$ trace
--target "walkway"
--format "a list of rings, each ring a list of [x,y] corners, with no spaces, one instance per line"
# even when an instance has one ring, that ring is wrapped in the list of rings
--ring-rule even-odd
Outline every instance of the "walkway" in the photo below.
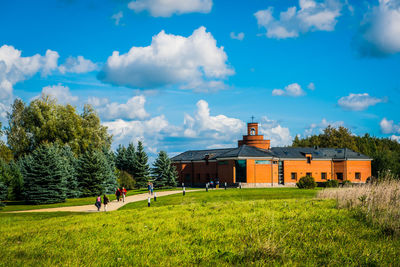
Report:
[[[62,207],[54,208],[40,209],[32,210],[14,211],[9,213],[15,213],[38,212],[60,212],[58,211],[67,212],[97,212],[97,208],[94,206],[95,198],[94,196],[93,204],[89,205],[77,206]],[[113,211],[118,209],[126,204],[139,201],[147,200],[149,196],[148,192],[143,194],[139,194],[126,197],[125,202],[118,202],[115,200],[109,203],[107,211]],[[157,198],[161,197],[180,193],[181,195],[183,190],[176,190],[172,191],[165,191],[157,192]],[[186,193],[197,191],[204,191],[201,189],[197,190],[187,190]],[[104,211],[104,208],[102,204],[101,211]],[[150,200],[153,201],[153,196]]]

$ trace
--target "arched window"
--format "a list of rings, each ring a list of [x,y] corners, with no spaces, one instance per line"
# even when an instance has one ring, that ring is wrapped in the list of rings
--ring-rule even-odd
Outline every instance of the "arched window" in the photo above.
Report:
[[[255,128],[251,128],[250,133],[250,135],[255,135],[256,133]]]

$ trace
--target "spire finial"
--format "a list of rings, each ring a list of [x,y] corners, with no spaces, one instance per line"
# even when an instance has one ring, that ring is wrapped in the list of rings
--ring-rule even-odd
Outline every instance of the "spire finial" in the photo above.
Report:
[[[254,122],[254,118],[256,117],[252,116],[251,115],[252,123]]]

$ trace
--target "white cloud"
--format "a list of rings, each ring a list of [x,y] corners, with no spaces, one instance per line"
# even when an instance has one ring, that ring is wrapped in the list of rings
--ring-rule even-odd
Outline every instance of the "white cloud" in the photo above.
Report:
[[[70,104],[75,102],[78,101],[78,97],[76,96],[71,95],[69,87],[58,84],[59,85],[47,86],[42,88],[42,90],[41,94],[51,96],[57,99],[58,103],[65,104]],[[38,98],[40,96],[38,96],[34,98]]]
[[[185,137],[196,138],[200,137],[205,140],[210,139],[217,142],[221,142],[231,144],[237,142],[237,138],[244,131],[245,127],[245,123],[238,119],[234,118],[230,118],[224,115],[211,116],[209,107],[207,101],[201,100],[196,103],[197,109],[193,117],[187,114],[186,113],[184,119],[183,134]]]
[[[117,103],[115,102],[109,103],[108,99],[104,98],[91,97],[88,99],[88,103],[94,106],[98,112],[101,117],[106,120],[119,119],[127,119],[134,120],[132,119],[142,120],[150,116],[146,111],[144,107],[146,100],[144,96],[140,95],[141,96],[135,96],[131,98],[125,103]]]
[[[307,88],[313,91],[314,89],[315,91],[315,84],[311,82],[311,83],[308,84]]]
[[[309,126],[305,131],[305,136],[309,136],[314,134],[318,134],[322,133],[325,128],[329,126],[336,128],[340,126],[344,126],[344,122],[342,121],[328,121],[324,117],[320,123],[314,123]]]
[[[393,135],[389,138],[392,140],[396,141],[400,143],[400,136]]]
[[[300,85],[296,83],[294,83],[285,87],[284,90],[280,89],[275,89],[272,91],[272,95],[275,96],[283,96],[283,95],[295,97],[301,96],[305,94]]]
[[[245,35],[243,32],[241,32],[237,34],[236,34],[233,32],[230,33],[230,38],[233,39],[240,40],[240,41],[244,39]]]
[[[362,21],[358,34],[355,39],[356,40],[355,44],[361,56],[371,56],[375,57],[384,56],[400,52],[400,1],[396,0],[379,0],[379,5],[371,8]]]
[[[339,106],[346,110],[361,111],[366,109],[371,106],[373,106],[379,103],[385,102],[387,100],[369,96],[369,93],[355,94],[350,93],[348,96],[342,97],[338,100],[338,102]]]
[[[156,17],[169,17],[175,14],[179,14],[177,15],[188,13],[208,13],[211,11],[213,3],[212,0],[136,0],[132,1],[128,4],[128,8],[135,11],[136,13],[141,12],[145,10],[149,12],[151,16]]]
[[[291,135],[290,134],[289,128],[283,127],[276,121],[275,120],[271,120],[264,116],[264,117],[261,118],[260,124],[259,133],[264,135],[266,139],[270,139],[271,141],[271,146],[284,146],[291,145],[293,139]]]
[[[189,88],[194,89],[219,86],[223,85],[223,79],[235,73],[227,64],[227,57],[223,47],[217,47],[216,42],[210,32],[209,34],[203,26],[194,31],[192,35],[188,37],[167,34],[162,30],[158,35],[153,36],[151,45],[146,47],[132,47],[128,53],[122,54],[116,51],[109,57],[98,77],[104,82],[118,85],[144,89],[155,88],[171,85],[178,85],[182,88]]]
[[[14,48],[13,46],[4,45],[0,47],[0,100],[8,100],[12,97],[13,87],[16,83],[23,81],[31,77],[37,73],[41,73],[43,76],[50,74],[50,72],[56,69],[59,56],[57,52],[51,50],[47,50],[45,55],[43,56],[36,54],[30,57],[21,57],[22,51]]]
[[[63,74],[68,73],[66,72],[73,73],[85,73],[93,71],[98,69],[98,65],[87,59],[86,60],[83,56],[82,56],[75,57],[68,57],[65,63],[59,66],[59,71]]]
[[[169,123],[162,114],[161,116],[157,116],[144,121],[133,120],[129,121],[121,119],[118,119],[114,121],[107,121],[102,124],[107,127],[109,133],[113,135],[114,143],[123,144],[127,144],[130,142],[137,143],[138,141],[142,141],[146,148],[150,150],[150,152],[155,153],[159,150],[160,142],[164,137],[169,135]]]
[[[337,22],[337,18],[341,15],[342,6],[338,0],[326,0],[319,2],[312,0],[299,0],[299,10],[296,6],[290,7],[285,11],[281,12],[277,20],[273,15],[274,8],[270,7],[267,9],[257,11],[254,15],[256,18],[259,26],[265,28],[267,37],[270,38],[281,39],[298,37],[300,33],[305,33],[311,31],[333,31]]]
[[[120,11],[117,13],[113,14],[111,18],[112,18],[117,26],[120,25],[120,21],[123,17],[123,13],[124,12]]]
[[[381,132],[385,134],[390,134],[394,133],[396,134],[400,134],[400,124],[395,124],[393,120],[388,120],[385,118],[383,118],[380,123]]]

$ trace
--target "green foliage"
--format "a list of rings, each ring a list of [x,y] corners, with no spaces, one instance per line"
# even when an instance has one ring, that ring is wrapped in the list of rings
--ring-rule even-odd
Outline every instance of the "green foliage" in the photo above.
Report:
[[[6,199],[8,191],[7,186],[3,183],[4,182],[0,180],[0,208],[4,206],[3,202],[1,201],[4,201]]]
[[[144,149],[143,145],[141,141],[138,142],[137,150],[135,154],[134,163],[134,171],[133,176],[136,182],[136,186],[140,188],[141,187],[146,187],[147,184],[149,180],[150,174],[150,168],[148,164],[148,157]]]
[[[118,186],[119,186],[118,183],[116,175],[115,160],[115,156],[113,152],[109,149],[105,147],[104,146],[102,151],[107,161],[107,164],[105,170],[106,171],[105,176],[106,178],[103,183],[104,187],[104,191],[103,193],[109,194],[113,193]]]
[[[77,171],[77,175],[79,187],[82,196],[92,196],[101,195],[105,193],[109,193],[110,189],[112,192],[116,186],[116,179],[114,173],[106,156],[103,152],[96,149],[88,149],[85,153],[80,156],[78,160]]]
[[[341,184],[342,184],[342,187],[346,187],[351,186],[352,183],[348,180],[344,180]]]
[[[325,187],[330,188],[337,188],[339,186],[339,182],[336,180],[329,180],[325,183]]]
[[[302,176],[296,184],[297,187],[301,189],[314,189],[317,185],[314,178],[310,176],[304,176],[303,178]]]
[[[172,166],[172,162],[165,151],[160,151],[158,157],[154,163],[153,164],[152,172],[153,178],[154,187],[172,186],[176,186],[177,174],[175,167],[176,166]]]
[[[116,152],[115,164],[118,169],[121,170],[128,172],[129,174],[133,176],[135,172],[135,160],[136,154],[135,147],[133,143],[129,143],[128,147],[126,149],[123,145],[119,145]]]
[[[128,172],[124,171],[119,171],[118,180],[118,182],[121,187],[125,187],[128,190],[135,188],[135,181],[131,175]]]
[[[68,145],[76,156],[84,152],[90,147],[100,149],[104,146],[109,147],[111,143],[111,136],[108,135],[106,128],[100,124],[100,120],[94,110],[89,106],[85,106],[82,115],[77,114],[75,107],[68,105],[63,105],[57,104],[55,100],[48,97],[44,96],[40,99],[33,100],[27,107],[21,99],[16,99],[13,104],[11,113],[7,116],[9,125],[6,129],[7,140],[8,144],[15,156],[17,158],[30,153],[43,143],[53,143],[61,145]]]
[[[28,203],[40,204],[64,202],[66,198],[66,189],[67,177],[65,173],[65,163],[56,146],[47,144],[43,144],[33,151],[31,155],[25,156],[21,162],[22,172],[24,178],[25,198]]]
[[[344,148],[348,148],[360,153],[364,154],[372,158],[372,175],[377,177],[378,173],[389,170],[398,177],[400,177],[400,145],[397,141],[386,138],[371,137],[368,133],[363,136],[355,136],[347,129],[343,127],[336,128],[328,126],[322,134],[310,136],[303,139],[295,138],[292,145],[294,147],[312,147],[317,146],[321,147]]]

